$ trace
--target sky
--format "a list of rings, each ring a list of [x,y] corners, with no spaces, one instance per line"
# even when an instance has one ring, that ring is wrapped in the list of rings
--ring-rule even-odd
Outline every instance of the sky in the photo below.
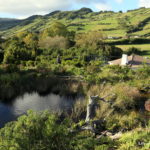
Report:
[[[87,7],[92,9],[94,11],[108,10],[119,11],[121,10],[125,12],[125,11],[138,8],[141,7],[150,7],[150,0],[0,0],[0,17],[7,18],[25,18],[29,16],[38,14],[39,15],[43,15],[51,12],[57,10],[74,10],[79,9],[83,7]]]

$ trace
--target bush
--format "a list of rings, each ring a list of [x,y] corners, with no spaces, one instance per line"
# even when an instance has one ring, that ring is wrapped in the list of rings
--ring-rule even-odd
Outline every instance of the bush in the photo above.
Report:
[[[32,60],[28,61],[27,60],[26,65],[28,67],[33,67],[34,65],[34,61],[30,61]]]
[[[106,124],[106,128],[113,131],[128,130],[132,130],[138,127],[141,127],[142,125],[146,126],[146,118],[143,114],[143,116],[137,112],[133,111],[130,112],[129,110],[126,114],[117,114],[117,113],[108,118],[107,119]]]
[[[14,64],[8,64],[7,66],[6,64],[4,70],[8,73],[12,73],[20,71],[19,70],[18,66]]]
[[[27,46],[26,44],[18,39],[13,40],[13,39],[9,41],[9,43],[5,49],[3,63],[8,64],[18,64],[22,61],[30,60],[34,59],[35,56],[32,56],[32,49],[28,47]]]
[[[48,48],[57,49],[64,49],[69,48],[69,46],[70,44],[68,39],[62,36],[57,36],[53,37],[47,37],[43,39],[39,42],[39,45],[43,48],[45,48],[50,49]]]
[[[119,145],[120,145],[118,149],[119,150],[131,150],[129,149],[136,150],[148,150],[150,147],[150,140],[149,142],[150,132],[148,128],[146,129],[141,130],[143,129],[138,130],[140,129],[138,129],[134,131],[133,131],[123,134],[122,138],[119,141]]]
[[[117,85],[113,87],[113,92],[116,96],[116,98],[114,102],[114,107],[115,107],[119,110],[126,111],[128,109],[134,109],[140,102],[140,101],[142,98],[138,90],[136,89],[138,88],[132,87],[124,83],[118,83],[120,84],[115,84]]]
[[[5,147],[10,150],[24,150],[22,149],[29,150],[56,150],[61,150],[72,149],[71,146],[71,133],[69,136],[69,131],[67,130],[67,126],[66,122],[64,122],[58,123],[58,119],[55,115],[51,115],[47,112],[42,113],[40,114],[30,111],[29,111],[26,117],[26,115],[25,115],[19,118],[17,122],[12,122],[7,124],[4,128],[0,130],[0,150],[4,150],[4,146]]]

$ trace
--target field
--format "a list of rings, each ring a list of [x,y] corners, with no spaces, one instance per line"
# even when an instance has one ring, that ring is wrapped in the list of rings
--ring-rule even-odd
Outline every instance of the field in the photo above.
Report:
[[[115,45],[125,51],[130,48],[133,47],[135,47],[141,49],[142,53],[143,56],[147,56],[150,57],[150,44],[134,44],[130,45]]]
[[[129,34],[131,36],[133,36],[150,37],[150,8],[141,8],[130,11],[124,12],[126,13],[118,12],[107,11],[95,12],[89,11],[89,9],[87,8],[82,8],[82,9],[74,11],[63,11],[43,16],[32,16],[23,20],[10,20],[9,22],[3,21],[2,23],[2,18],[0,18],[0,35],[7,37],[9,37],[19,32],[24,31],[35,31],[35,32],[44,30],[44,29],[49,27],[52,23],[52,22],[57,21],[61,22],[66,25],[69,30],[74,31],[78,33],[91,31],[95,30],[98,31],[102,31],[106,36],[115,37],[125,37]]]

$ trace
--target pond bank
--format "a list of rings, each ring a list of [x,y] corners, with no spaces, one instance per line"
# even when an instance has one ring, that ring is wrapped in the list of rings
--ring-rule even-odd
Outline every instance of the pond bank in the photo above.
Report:
[[[57,94],[51,93],[47,94],[49,95],[42,96],[35,92],[31,93],[27,93],[22,96],[19,96],[11,102],[4,103],[0,102],[0,127],[2,127],[7,123],[15,120],[20,116],[27,113],[28,110],[33,110],[38,112],[41,111],[47,110],[53,113],[59,113],[71,111],[75,102],[81,100],[79,101],[84,100],[84,96],[79,95],[79,96],[74,97],[70,96],[61,96]]]
[[[0,101],[9,101],[14,99],[18,96],[20,96],[24,94],[25,93],[29,93],[36,92],[40,94],[41,95],[46,95],[51,92],[56,94],[63,95],[70,95],[75,96],[80,94],[84,94],[83,83],[77,79],[73,78],[73,79],[70,78],[58,77],[49,73],[40,73],[36,71],[22,71],[24,72],[6,73],[0,74]]]

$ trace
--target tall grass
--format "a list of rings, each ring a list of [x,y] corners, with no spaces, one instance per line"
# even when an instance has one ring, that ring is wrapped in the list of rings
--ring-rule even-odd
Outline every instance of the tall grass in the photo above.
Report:
[[[126,132],[128,133],[123,134],[122,138],[119,141],[119,146],[118,150],[132,150],[130,149],[135,150],[149,150],[150,148],[150,142],[149,138],[150,136],[150,132],[149,128],[144,128],[146,129],[137,129],[131,132]]]
[[[5,101],[6,100],[10,100],[16,97],[17,96],[22,95],[27,92],[29,93],[33,92],[37,92],[42,95],[45,95],[51,92],[53,92],[62,95],[79,95],[77,94],[83,95],[84,93],[84,91],[82,83],[77,81],[67,80],[55,77],[48,73],[41,73],[34,71],[22,71],[24,72],[18,71],[20,72],[8,73],[1,73],[0,76],[0,99]]]

